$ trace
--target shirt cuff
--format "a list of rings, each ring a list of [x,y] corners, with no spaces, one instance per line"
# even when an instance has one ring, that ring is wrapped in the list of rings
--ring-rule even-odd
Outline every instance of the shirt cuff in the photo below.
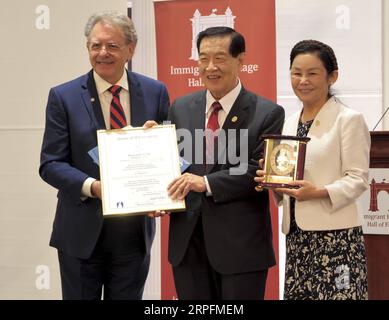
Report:
[[[204,177],[204,179],[206,186],[207,191],[206,192],[206,196],[212,196],[212,192],[209,185],[208,180],[206,176],[202,176]]]
[[[94,198],[95,198],[92,194],[91,190],[91,186],[94,181],[96,181],[96,179],[89,177],[84,181],[84,182],[82,186],[81,193],[81,200],[85,200],[87,197]]]

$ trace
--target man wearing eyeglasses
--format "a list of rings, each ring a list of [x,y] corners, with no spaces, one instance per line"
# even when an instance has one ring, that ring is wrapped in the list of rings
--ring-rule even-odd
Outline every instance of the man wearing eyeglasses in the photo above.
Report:
[[[116,129],[128,125],[136,127],[145,125],[149,119],[159,123],[167,118],[169,99],[165,85],[160,82],[126,70],[125,65],[133,56],[137,40],[136,32],[132,21],[122,13],[104,13],[91,16],[86,24],[85,33],[92,71],[76,79],[52,88],[49,94],[46,112],[46,123],[42,146],[39,172],[42,179],[58,190],[58,202],[50,245],[57,248],[61,275],[62,293],[64,299],[101,299],[103,291],[103,299],[141,299],[149,267],[151,246],[155,231],[155,221],[145,216],[103,219],[101,205],[101,187],[99,179],[99,167],[87,153],[97,145],[96,131],[100,129]]]

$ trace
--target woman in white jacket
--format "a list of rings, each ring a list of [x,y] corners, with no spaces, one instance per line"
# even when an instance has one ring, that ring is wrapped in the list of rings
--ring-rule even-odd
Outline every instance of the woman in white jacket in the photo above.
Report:
[[[286,259],[284,299],[367,299],[367,272],[365,250],[361,224],[358,215],[356,200],[368,186],[368,177],[370,142],[369,131],[361,114],[348,108],[332,95],[329,88],[337,81],[338,73],[337,59],[332,49],[326,44],[313,40],[305,40],[296,44],[291,52],[290,59],[291,84],[296,95],[302,102],[303,107],[301,111],[294,114],[285,121],[283,135],[307,136],[311,139],[307,145],[304,180],[292,182],[298,189],[276,188],[274,193],[283,207],[282,229],[286,236]],[[260,183],[263,179],[263,171],[258,169],[255,181],[260,182],[256,190],[261,191]]]

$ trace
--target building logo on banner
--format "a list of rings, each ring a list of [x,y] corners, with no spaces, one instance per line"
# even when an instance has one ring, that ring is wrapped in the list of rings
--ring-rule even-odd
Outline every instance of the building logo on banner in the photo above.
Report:
[[[223,26],[227,27],[234,28],[234,23],[235,17],[228,6],[224,15],[216,15],[217,9],[212,9],[212,13],[207,16],[202,16],[199,10],[196,9],[193,16],[194,17],[189,20],[192,21],[192,46],[190,59],[198,61],[197,41],[197,37],[200,32],[210,27]]]
[[[223,26],[234,28],[236,15],[235,17],[230,7],[227,7],[224,15],[216,15],[217,9],[212,9],[212,13],[207,16],[202,16],[198,8],[194,11],[193,18],[188,19],[192,22],[192,39],[191,54],[189,61],[193,60],[198,61],[197,37],[200,32],[210,27]],[[199,67],[194,65],[182,66],[178,66],[170,65],[170,75],[175,76],[190,75],[187,79],[187,88],[198,87],[203,87],[204,85],[199,75]],[[244,64],[241,69],[242,73],[252,74],[259,71],[259,64]]]
[[[383,179],[381,183],[376,183],[375,179],[373,178],[370,185],[370,206],[369,211],[375,212],[379,211],[378,207],[377,196],[380,191],[386,191],[389,195],[389,183],[385,183],[386,179]]]
[[[366,234],[389,234],[389,182],[387,182],[389,177],[389,169],[369,169],[369,188],[361,197],[359,204],[361,208],[363,227],[363,232]]]

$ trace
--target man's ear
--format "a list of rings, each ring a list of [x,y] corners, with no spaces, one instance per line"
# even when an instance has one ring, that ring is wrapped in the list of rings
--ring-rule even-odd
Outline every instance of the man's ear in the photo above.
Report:
[[[132,58],[135,52],[136,44],[132,43],[131,42],[128,46],[128,60],[129,62]]]
[[[245,52],[243,52],[239,54],[237,58],[239,60],[239,64],[241,68],[242,67],[244,63],[245,57]]]

